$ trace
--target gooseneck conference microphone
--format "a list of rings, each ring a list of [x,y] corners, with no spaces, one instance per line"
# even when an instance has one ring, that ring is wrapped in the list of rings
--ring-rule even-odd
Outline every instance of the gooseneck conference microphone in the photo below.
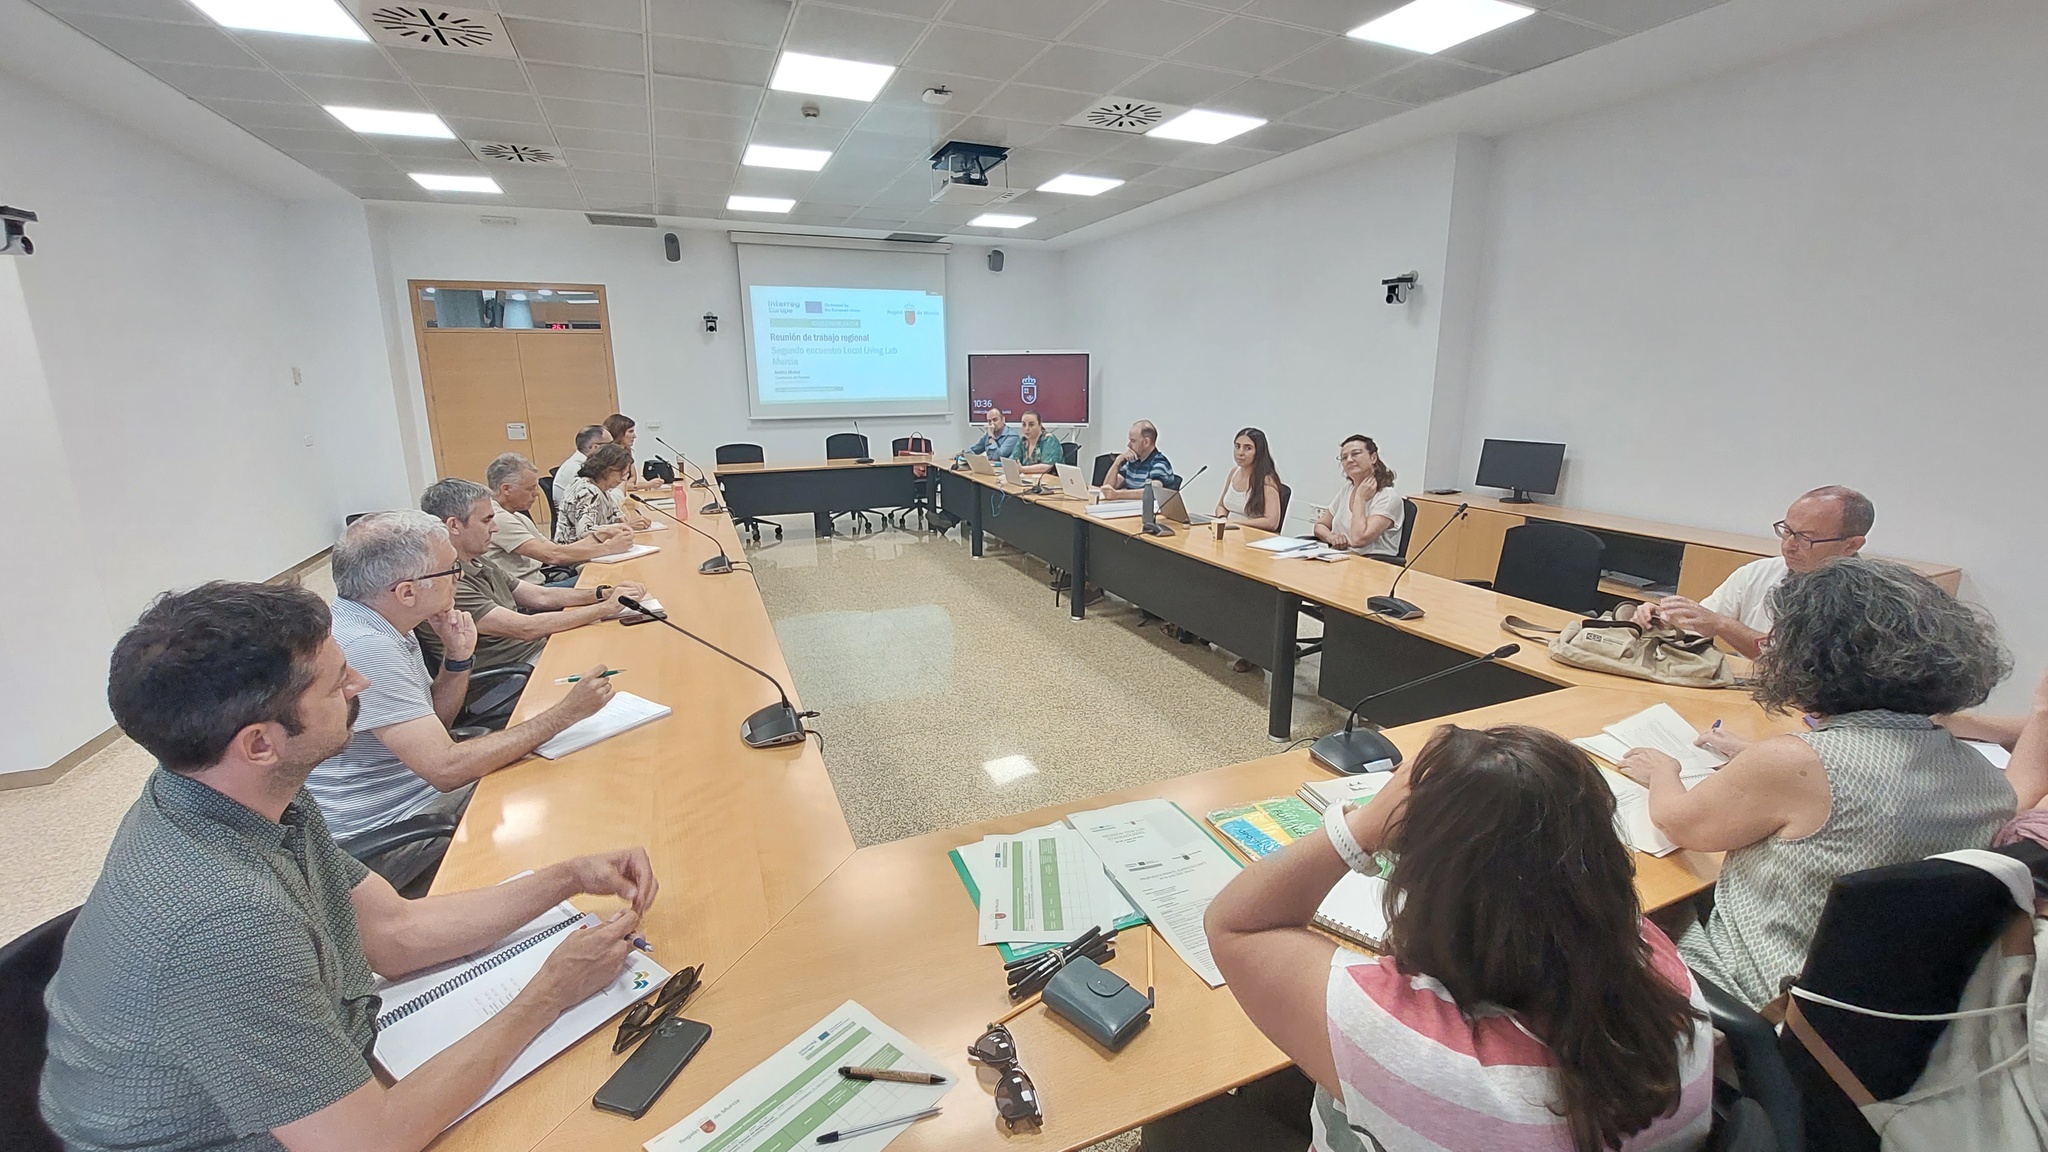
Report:
[[[875,462],[867,447],[866,437],[861,433],[857,419],[852,421],[855,434],[861,436],[862,442],[862,454],[854,461],[859,464],[871,464]]]
[[[1402,753],[1390,740],[1373,728],[1356,728],[1362,707],[1377,699],[1463,671],[1476,665],[1506,658],[1520,652],[1520,644],[1509,643],[1483,655],[1397,685],[1371,693],[1360,699],[1351,709],[1343,730],[1318,739],[1311,746],[1311,759],[1341,774],[1358,774],[1374,771],[1390,771],[1402,762]]]
[[[715,538],[676,516],[634,493],[628,493],[629,498],[658,513],[712,542],[718,549],[718,555],[700,564],[700,574],[730,574],[735,571],[733,564],[720,542]]]
[[[741,726],[742,741],[753,748],[768,748],[802,742],[809,734],[802,721],[807,717],[816,716],[817,712],[799,712],[791,703],[780,682],[764,671],[674,623],[664,615],[653,617],[659,622],[764,678],[777,689],[779,701],[761,708],[748,716]],[[635,598],[616,595],[617,602],[629,610],[651,615]]]
[[[677,456],[680,468],[690,467],[685,454],[657,435],[653,437],[657,443],[668,449]],[[697,476],[690,481],[690,486],[694,488],[707,488],[711,485],[700,467],[696,469]]]
[[[1173,529],[1158,522],[1156,515],[1156,498],[1154,482],[1148,482],[1141,493],[1141,530],[1144,534],[1154,536],[1170,536],[1175,534]],[[1173,491],[1177,495],[1183,494],[1208,468],[1206,464]],[[1182,507],[1185,512],[1185,499],[1182,495]],[[1192,522],[1192,514],[1188,516]]]
[[[1400,582],[1450,525],[1466,516],[1470,506],[1469,502],[1463,502],[1420,550],[1411,557],[1394,579],[1387,595],[1368,597],[1367,606],[1370,614],[1384,616],[1398,620],[1420,619],[1425,613],[1419,606],[1393,596]]]

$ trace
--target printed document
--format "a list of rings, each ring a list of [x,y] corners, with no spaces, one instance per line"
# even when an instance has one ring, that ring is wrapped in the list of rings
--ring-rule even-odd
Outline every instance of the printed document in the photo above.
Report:
[[[1096,926],[1108,932],[1121,918],[1133,915],[1135,910],[1108,876],[1100,859],[1076,831],[1061,824],[1010,835],[985,837],[980,843],[960,849],[980,891],[978,944],[1067,942]]]
[[[1210,902],[1243,866],[1178,805],[1155,798],[1070,815],[1067,821],[1095,851],[1123,891],[1182,958],[1212,988],[1225,982],[1211,955],[1202,919]]]

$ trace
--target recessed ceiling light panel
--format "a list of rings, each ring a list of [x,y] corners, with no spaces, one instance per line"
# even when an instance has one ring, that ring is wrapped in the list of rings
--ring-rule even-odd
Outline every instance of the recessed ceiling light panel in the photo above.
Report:
[[[228,28],[362,41],[370,39],[349,13],[335,0],[192,0],[193,4],[217,23]]]
[[[502,194],[502,190],[492,178],[484,176],[420,173],[409,173],[410,178],[424,188],[433,191],[462,192],[492,194]]]
[[[969,226],[990,228],[1011,229],[1021,227],[1034,222],[1037,217],[996,213],[985,213],[969,221]]]
[[[1094,196],[1125,183],[1120,179],[1066,173],[1056,177],[1038,186],[1038,191],[1083,196]]]
[[[1268,121],[1259,118],[1199,109],[1192,109],[1146,132],[1147,136],[1208,144],[1219,143],[1264,125]]]
[[[866,102],[872,101],[897,69],[890,66],[784,51],[780,57],[769,83],[771,89],[842,98]]]
[[[814,171],[820,170],[832,156],[832,151],[774,146],[756,143],[748,145],[741,163],[748,166]]]
[[[430,113],[329,105],[324,109],[348,127],[359,134],[438,138],[453,139],[454,134],[439,116]]]
[[[732,211],[771,213],[781,214],[790,212],[795,205],[795,199],[738,195],[730,195],[726,207]]]
[[[1424,53],[1436,53],[1534,14],[1535,9],[1505,0],[1416,0],[1346,33],[1350,37]]]

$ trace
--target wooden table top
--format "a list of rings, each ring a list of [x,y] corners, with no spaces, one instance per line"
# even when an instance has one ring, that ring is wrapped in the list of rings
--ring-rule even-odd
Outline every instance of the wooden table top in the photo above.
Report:
[[[1043,1095],[1047,1123],[1040,1134],[1006,1136],[994,1113],[986,1073],[977,1075],[964,1049],[1007,1005],[997,950],[976,945],[976,912],[945,853],[982,837],[1040,826],[1074,812],[1152,796],[1176,801],[1197,819],[1219,807],[1293,793],[1303,780],[1329,777],[1301,750],[858,850],[735,965],[707,971],[711,984],[686,1011],[714,1028],[713,1038],[646,1117],[636,1122],[580,1104],[537,1146],[548,1152],[633,1149],[668,1128],[842,1002],[853,998],[926,1049],[956,1078],[940,1116],[907,1128],[890,1148],[951,1152],[1021,1145],[1049,1150],[1080,1148],[1281,1068],[1288,1062],[1247,1020],[1227,987],[1211,990],[1162,941],[1157,944],[1158,1007],[1152,1024],[1120,1053],[1108,1053],[1041,1008],[1011,1022],[1026,1069]],[[1575,688],[1480,709],[1448,719],[1464,724],[1535,723],[1568,736],[1586,735],[1669,696],[1651,685],[1638,689]],[[1719,867],[1713,856],[1681,852],[1662,859],[1637,854],[1638,890],[1647,909],[1671,904],[1708,886]],[[1786,727],[1738,696],[1719,709],[1683,699],[1673,704],[1698,726],[1720,719],[1740,735],[1759,736]],[[1112,968],[1142,986],[1146,928],[1124,932]],[[1389,737],[1412,756],[1443,720],[1388,730]],[[591,1068],[585,1098],[604,1078]]]
[[[936,458],[930,455],[906,455],[879,457],[868,463],[861,463],[854,459],[817,460],[791,463],[747,463],[719,464],[714,467],[713,474],[721,476],[734,474],[797,472],[887,467],[931,463]]]

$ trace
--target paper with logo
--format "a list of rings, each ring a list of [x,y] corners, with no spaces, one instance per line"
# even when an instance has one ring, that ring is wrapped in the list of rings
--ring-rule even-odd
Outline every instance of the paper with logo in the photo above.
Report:
[[[1131,902],[1143,913],[1187,964],[1213,988],[1225,983],[1210,953],[1203,921],[1209,902],[1244,866],[1177,804],[1162,800],[1143,800],[1070,815],[1068,821],[1092,847]]]
[[[922,1111],[937,1104],[953,1084],[922,1085],[845,1079],[837,1073],[842,1065],[900,1068],[946,1074],[946,1068],[856,1002],[849,1000],[772,1056],[737,1079],[696,1112],[643,1145],[646,1152],[789,1152],[816,1147],[816,1136]],[[877,1152],[912,1125],[905,1124],[838,1141],[835,1146],[854,1152]]]
[[[377,990],[382,1002],[373,1054],[378,1064],[395,1079],[405,1077],[485,1023],[523,991],[555,948],[581,926],[599,921],[566,902],[551,908],[487,950],[394,983],[380,979]],[[671,974],[643,953],[630,952],[628,966],[609,987],[563,1013],[529,1045],[469,1111],[490,1100],[660,986]]]
[[[1065,942],[1097,925],[1106,931],[1134,910],[1109,878],[1101,861],[1076,831],[1060,824],[1017,834],[985,837],[974,855],[986,866],[986,883],[980,883],[978,944]]]

